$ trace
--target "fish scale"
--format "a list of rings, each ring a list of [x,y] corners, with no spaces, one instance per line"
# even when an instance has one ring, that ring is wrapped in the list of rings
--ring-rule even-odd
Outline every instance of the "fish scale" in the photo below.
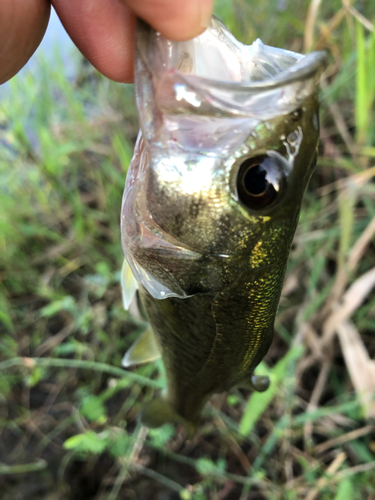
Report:
[[[212,394],[229,390],[237,386],[262,391],[268,387],[268,378],[255,376],[254,371],[269,349],[289,254],[305,189],[315,166],[319,133],[317,84],[326,63],[326,53],[316,52],[306,56],[264,45],[258,40],[248,47],[237,41],[220,21],[213,17],[210,27],[201,36],[187,42],[171,42],[139,20],[136,33],[135,74],[137,103],[141,125],[141,131],[129,169],[123,199],[121,223],[123,249],[126,259],[122,281],[125,303],[136,288],[155,336],[153,341],[149,330],[131,347],[124,360],[126,366],[148,361],[160,355],[165,367],[167,387],[141,410],[141,421],[151,427],[158,427],[168,422],[184,424],[191,436],[198,427],[201,410]]]

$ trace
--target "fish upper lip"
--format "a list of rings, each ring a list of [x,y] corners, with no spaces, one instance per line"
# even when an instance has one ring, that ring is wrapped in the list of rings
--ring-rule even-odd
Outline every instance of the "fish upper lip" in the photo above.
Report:
[[[274,77],[270,76],[269,78],[259,81],[247,82],[249,81],[227,81],[209,78],[185,73],[175,67],[170,68],[165,70],[165,74],[177,74],[191,83],[192,81],[203,82],[224,90],[233,89],[248,91],[259,91],[267,89],[271,89],[298,81],[302,81],[312,77],[316,74],[319,76],[327,64],[328,58],[328,52],[324,50],[320,51],[316,51],[306,55],[283,49],[271,48],[281,51],[290,57],[291,61],[290,66],[282,70]],[[136,44],[138,55],[148,67],[150,61],[147,49],[155,31],[152,27],[138,18]],[[213,16],[209,28],[215,28],[221,31],[221,39],[228,38],[229,43],[233,43],[230,39],[234,38],[228,29],[216,16]],[[235,39],[235,43],[247,50],[254,47],[254,52],[259,51],[259,47],[270,47],[262,43],[260,39],[255,40],[253,44],[247,45],[242,43]],[[192,40],[200,37],[203,33]],[[242,57],[237,55],[238,59]],[[165,54],[161,57],[165,58]]]
[[[305,80],[311,78],[316,74],[319,76],[326,66],[328,56],[326,51],[316,51],[305,56],[289,68],[283,71],[278,75],[269,78],[260,82],[230,81],[225,81],[217,80],[195,75],[186,75],[175,68],[168,71],[168,75],[178,74],[180,79],[186,81],[192,87],[200,91],[202,84],[222,90],[227,90],[245,92],[260,92],[277,88],[296,82]]]
[[[286,114],[299,107],[306,98],[314,93],[321,73],[327,64],[327,51],[318,51],[305,55],[265,45],[259,40],[250,45],[243,44],[234,38],[230,32],[217,18],[213,17],[208,31],[191,40],[186,45],[168,40],[142,21],[138,21],[136,40],[136,57],[154,78],[155,101],[158,108],[164,113],[175,115],[187,114],[209,116],[245,117],[259,120],[271,118],[275,113]],[[212,55],[225,46],[229,47],[225,57],[229,57],[237,62],[244,70],[238,68],[228,72],[206,72],[202,70],[194,74],[197,68],[184,72],[172,56],[177,51],[172,51],[171,47],[179,48],[192,58],[192,63],[199,59],[195,50],[195,41],[206,34],[210,37]],[[265,71],[260,78],[254,71],[255,63],[264,68],[269,65],[274,71]],[[178,91],[181,86],[185,88],[183,98]],[[208,58],[211,52],[207,51],[202,57]]]

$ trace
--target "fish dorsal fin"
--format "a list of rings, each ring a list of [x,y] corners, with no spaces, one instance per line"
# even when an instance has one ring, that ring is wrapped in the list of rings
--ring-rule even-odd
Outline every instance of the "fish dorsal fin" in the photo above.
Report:
[[[128,310],[130,305],[132,301],[138,286],[138,284],[126,259],[124,259],[121,272],[121,283],[123,303],[124,309]]]
[[[148,326],[132,345],[126,353],[122,361],[122,366],[126,368],[137,364],[141,364],[152,361],[158,359],[161,355],[157,339],[151,327],[152,326]]]

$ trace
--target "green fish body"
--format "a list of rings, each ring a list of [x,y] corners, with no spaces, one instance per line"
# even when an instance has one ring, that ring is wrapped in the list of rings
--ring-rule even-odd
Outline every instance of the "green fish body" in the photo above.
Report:
[[[306,56],[265,46],[259,41],[248,47],[239,43],[218,20],[213,19],[210,28],[198,38],[188,42],[170,42],[142,22],[138,25],[136,39],[136,78],[137,100],[142,129],[128,174],[122,209],[122,242],[127,263],[123,283],[124,295],[131,297],[134,290],[133,276],[155,337],[142,345],[153,345],[162,357],[167,377],[167,390],[144,408],[141,419],[149,427],[157,427],[167,422],[181,422],[192,432],[197,427],[202,408],[212,394],[226,391],[236,386],[265,390],[268,386],[267,377],[254,377],[254,370],[267,352],[272,341],[274,323],[291,245],[297,223],[303,195],[315,165],[319,135],[317,84],[327,56],[319,52]],[[153,359],[156,355],[141,347],[139,341],[126,356],[126,365]]]

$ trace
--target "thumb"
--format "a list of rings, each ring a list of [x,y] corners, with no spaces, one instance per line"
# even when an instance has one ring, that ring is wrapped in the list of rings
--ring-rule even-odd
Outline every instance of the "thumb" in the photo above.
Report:
[[[148,23],[155,29],[171,40],[180,41],[190,39],[202,33],[208,26],[211,20],[213,5],[213,0],[120,0],[125,4],[138,16]]]

